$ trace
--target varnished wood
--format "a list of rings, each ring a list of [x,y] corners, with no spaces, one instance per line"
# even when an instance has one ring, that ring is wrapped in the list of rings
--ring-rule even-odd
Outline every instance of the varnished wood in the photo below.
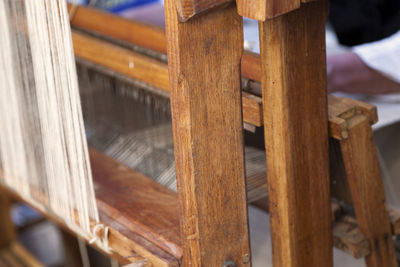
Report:
[[[279,0],[236,0],[238,13],[242,16],[260,21],[265,21],[266,19],[270,19],[281,15],[296,9],[300,7],[300,0],[283,0],[285,1]]]
[[[274,266],[332,266],[332,246],[328,159],[328,144],[325,54],[325,22],[327,15],[327,6],[325,1],[320,1],[305,5],[292,12],[260,24],[261,57],[263,75],[262,79],[264,120],[267,160],[268,193],[270,205],[271,234]]]
[[[181,212],[182,244],[184,255],[183,266],[221,266],[227,261],[232,260],[239,266],[250,266],[250,261],[246,196],[245,192],[242,117],[241,109],[240,68],[243,41],[242,18],[238,16],[234,5],[220,10],[212,11],[183,23],[178,21],[174,0],[168,0],[165,5],[168,46],[168,52],[175,151],[176,170]]]
[[[177,201],[176,193],[162,186],[148,178],[140,174],[94,150],[90,150],[91,164],[93,172],[95,192],[101,220],[112,228],[110,238],[110,243],[113,239],[111,237],[118,237],[115,232],[121,232],[120,237],[132,236],[131,240],[138,245],[136,248],[132,249],[145,257],[151,256],[146,252],[146,243],[151,242],[165,251],[179,259],[182,255],[181,243],[179,236],[178,202]],[[148,252],[152,252],[156,255],[158,254],[166,259],[170,258],[166,253],[162,253],[150,245]],[[141,249],[140,245],[145,245]],[[134,234],[141,236],[135,237]]]
[[[141,174],[123,165],[93,149],[89,149],[95,192],[101,223],[109,227],[109,244],[114,254],[107,255],[129,263],[139,259],[145,258],[155,266],[178,266],[182,255],[181,244],[179,234],[179,226],[178,203],[176,193],[164,187]],[[47,218],[69,231],[65,224],[59,218],[40,212]],[[24,200],[14,192],[8,190],[7,192],[17,199]]]
[[[348,181],[360,231],[368,238],[371,248],[371,253],[366,258],[367,266],[372,267],[397,266],[397,261],[395,256],[392,238],[391,226],[385,204],[385,198],[375,145],[373,138],[369,117],[361,114],[357,114],[346,120],[348,129],[348,138],[341,140],[340,145],[341,148]]]

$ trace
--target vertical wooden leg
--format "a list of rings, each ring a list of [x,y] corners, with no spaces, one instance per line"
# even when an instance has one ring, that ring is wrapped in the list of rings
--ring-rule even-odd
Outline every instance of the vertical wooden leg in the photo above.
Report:
[[[267,161],[267,172],[273,255],[274,267],[289,266],[332,266],[332,247],[329,178],[327,105],[326,86],[325,22],[327,15],[327,3],[323,0],[303,4],[301,8],[273,19],[260,23],[260,31],[264,120]]]
[[[12,222],[11,217],[10,211],[11,205],[11,201],[10,199],[4,191],[4,190],[0,188],[0,248],[2,248],[9,245],[14,239],[15,241],[16,235],[15,228]]]
[[[169,68],[175,149],[176,168],[181,215],[182,243],[184,253],[183,266],[221,266],[225,263],[235,262],[236,266],[250,266],[247,208],[244,173],[243,135],[242,124],[240,76],[240,64],[243,43],[242,28],[242,18],[237,15],[234,5],[219,9],[194,18],[185,23],[178,22],[174,0],[166,0],[166,18]]]
[[[368,267],[392,267],[397,266],[389,217],[388,213],[385,206],[385,198],[378,160],[372,132],[368,116],[359,114],[347,120],[348,128],[348,138],[340,140],[340,144],[341,148],[353,203],[360,231],[370,240],[371,254],[365,258]]]

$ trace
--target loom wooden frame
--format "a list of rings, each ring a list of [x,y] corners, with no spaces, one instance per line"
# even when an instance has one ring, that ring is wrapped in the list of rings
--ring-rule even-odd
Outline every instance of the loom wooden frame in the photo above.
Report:
[[[110,246],[115,250],[112,256],[123,262],[134,262],[146,258],[145,266],[179,266],[184,255],[179,231],[179,204],[177,196],[174,192],[164,188],[146,177],[119,164],[96,151],[90,150],[91,161],[94,172],[94,177],[101,221],[110,227]],[[152,85],[169,93],[168,69],[166,64],[139,54],[115,44],[102,41],[97,38],[74,31],[73,38],[76,56],[99,65]],[[70,24],[75,27],[100,34],[162,53],[166,53],[166,41],[164,32],[160,29],[122,19],[90,8],[79,7]],[[243,121],[258,127],[267,123],[264,119],[271,110],[263,108],[261,96],[247,92],[243,92],[242,99]],[[245,52],[241,61],[242,76],[255,81],[261,81],[263,76],[261,68],[260,57],[254,54]],[[340,140],[346,132],[346,124],[336,116],[329,116],[329,136]],[[370,106],[359,103],[352,102],[352,106],[346,105],[342,113],[357,109],[368,110],[372,122],[376,121],[376,111]],[[330,263],[329,256],[316,256],[315,251],[309,256],[318,262]],[[330,103],[335,101],[336,105],[330,105],[330,114],[339,107],[343,108],[341,100],[330,97]],[[200,264],[202,255],[192,256],[185,263]],[[284,260],[275,260],[276,266],[296,266],[291,262]],[[232,258],[243,260],[238,265],[249,265],[244,253]],[[137,187],[123,182],[127,178],[135,180]],[[135,60],[135,71],[129,69],[129,63]],[[151,214],[141,214],[142,209],[151,210]],[[52,220],[62,224],[58,219],[46,214]],[[214,253],[224,255],[223,248]],[[308,260],[297,255],[294,259]],[[10,192],[14,197],[19,198],[14,193]]]

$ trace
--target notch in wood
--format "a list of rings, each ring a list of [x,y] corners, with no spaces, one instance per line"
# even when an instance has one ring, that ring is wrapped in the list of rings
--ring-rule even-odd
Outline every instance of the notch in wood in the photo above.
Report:
[[[237,0],[237,10],[240,15],[248,18],[253,19],[260,21],[264,21],[271,18],[287,13],[300,7],[300,0],[284,0],[286,1],[278,0]]]
[[[223,7],[234,1],[230,0],[176,0],[175,2],[178,15],[178,18],[180,22],[185,22],[192,18],[193,17],[199,14],[215,8],[218,7]]]

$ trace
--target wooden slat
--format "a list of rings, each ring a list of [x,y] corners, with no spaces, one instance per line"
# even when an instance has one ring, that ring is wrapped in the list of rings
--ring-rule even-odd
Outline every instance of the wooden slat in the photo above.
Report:
[[[353,218],[348,216],[344,216],[333,223],[333,242],[334,246],[358,259],[365,257],[371,253],[370,245],[368,240],[360,231],[357,225],[357,221]]]
[[[268,194],[270,203],[271,234],[274,266],[332,266],[332,246],[328,156],[327,102],[326,87],[325,22],[327,15],[327,1],[318,1],[284,15],[260,24],[260,35],[263,78],[262,82],[263,96],[264,123],[267,159]]]
[[[239,266],[250,266],[250,261],[246,196],[244,174],[244,151],[241,108],[240,65],[243,41],[242,18],[238,16],[234,5],[196,17],[185,23],[178,22],[174,0],[167,0],[165,5],[168,42],[168,55],[171,90],[171,97],[178,190],[181,210],[182,245],[184,253],[183,266],[223,266],[224,262],[232,260]]]
[[[89,149],[95,191],[101,223],[109,227],[109,245],[114,253],[107,256],[116,258],[126,263],[133,262],[138,259],[146,258],[151,265],[158,266],[178,266],[182,255],[182,251],[180,243],[179,230],[178,200],[175,192],[165,188],[159,184],[139,173],[113,160],[101,153],[93,149]],[[39,212],[68,231],[65,224],[58,218],[46,213]],[[19,200],[25,201],[13,191],[7,190],[8,194]]]
[[[91,149],[90,154],[96,197],[101,219],[105,224],[111,226],[110,239],[111,243],[114,239],[122,249],[127,246],[123,243],[119,243],[119,239],[126,240],[128,236],[131,243],[137,243],[136,247],[127,251],[132,250],[147,258],[152,257],[148,252],[154,253],[153,257],[160,261],[156,264],[161,264],[160,259],[171,260],[170,256],[153,246],[149,246],[146,252],[146,243],[151,242],[165,251],[179,259],[182,255],[179,234],[178,205],[176,193],[166,188],[137,172],[107,157],[101,153]]]
[[[161,28],[126,19],[101,10],[82,6],[79,6],[71,20],[71,25],[89,31],[102,34],[123,41],[147,48],[162,53],[166,53],[166,39],[164,30]],[[72,5],[68,3],[68,8],[70,11]]]
[[[283,0],[236,0],[238,13],[242,16],[264,22],[266,19],[270,19],[281,15],[291,11],[300,7],[300,0],[287,0],[281,1]]]
[[[115,45],[108,43],[78,32],[72,30],[72,36],[75,54],[79,57],[108,68],[130,77],[134,78],[169,92],[168,68],[167,65],[156,60]]]
[[[124,18],[92,8],[80,6],[71,21],[71,25],[82,29],[100,34],[108,37],[138,45],[165,54],[167,50],[166,39],[164,29],[144,24],[136,21],[124,19]],[[241,63],[242,75],[247,78],[259,81],[261,80],[261,68],[259,56],[250,52],[245,52]],[[70,3],[67,7],[71,8]]]
[[[374,267],[397,266],[397,262],[394,251],[390,221],[385,205],[385,198],[378,160],[369,117],[361,114],[356,114],[346,119],[348,130],[348,138],[341,140],[340,145],[342,152],[347,178],[360,231],[368,238],[371,248],[371,253],[366,257],[367,267]]]

